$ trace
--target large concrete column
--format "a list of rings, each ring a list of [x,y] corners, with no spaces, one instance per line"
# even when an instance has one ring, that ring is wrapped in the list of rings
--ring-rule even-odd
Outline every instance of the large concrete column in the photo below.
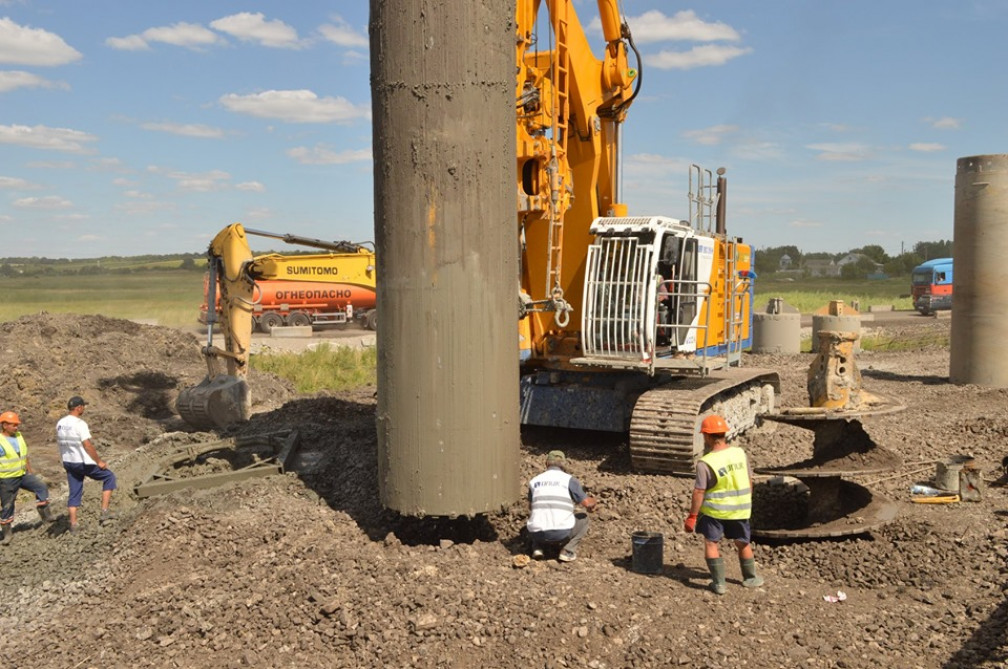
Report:
[[[511,3],[480,0],[370,0],[371,69],[378,304],[378,456],[381,502],[405,515],[469,516],[500,509],[519,497],[518,285],[518,249],[514,223],[515,193],[514,7]]]
[[[950,381],[960,384],[974,384],[992,387],[1008,387],[1008,359],[1004,355],[1004,336],[1008,328],[1008,293],[1005,289],[1005,260],[1008,256],[1008,154],[995,154],[960,158],[957,162],[955,189],[953,302],[951,329]]]

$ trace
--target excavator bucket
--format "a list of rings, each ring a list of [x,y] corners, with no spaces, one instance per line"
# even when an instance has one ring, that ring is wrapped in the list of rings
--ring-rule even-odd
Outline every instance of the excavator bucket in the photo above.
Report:
[[[249,387],[245,379],[230,375],[220,374],[212,378],[208,376],[199,384],[181,391],[176,402],[176,409],[181,417],[194,428],[206,430],[225,427],[237,422],[247,421],[251,415],[251,401]]]

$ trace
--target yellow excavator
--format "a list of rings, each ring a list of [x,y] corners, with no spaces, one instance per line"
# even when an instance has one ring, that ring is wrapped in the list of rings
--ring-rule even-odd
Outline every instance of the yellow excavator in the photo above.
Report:
[[[752,247],[725,230],[726,180],[722,169],[715,173],[693,165],[688,176],[689,218],[630,214],[622,199],[621,129],[641,84],[640,58],[616,0],[597,0],[598,12],[605,45],[602,58],[595,57],[571,0],[518,0],[516,18],[517,223],[521,257],[521,419],[526,424],[630,433],[631,466],[638,471],[690,474],[702,450],[698,427],[704,414],[716,411],[728,420],[731,437],[755,425],[760,414],[772,411],[781,380],[775,370],[741,369],[741,352],[751,345],[754,267]],[[628,64],[632,52],[638,66]]]
[[[217,293],[220,309],[207,309],[207,343],[201,348],[209,373],[199,385],[181,390],[176,403],[176,410],[187,423],[199,429],[221,428],[249,418],[251,413],[251,395],[247,381],[251,336],[256,320],[279,317],[281,322],[269,321],[277,327],[286,317],[290,324],[308,324],[307,306],[300,309],[263,312],[263,300],[277,297],[275,287],[265,290],[265,284],[286,283],[291,286],[289,302],[300,300],[296,287],[305,285],[304,280],[326,284],[340,293],[336,298],[325,297],[328,303],[338,302],[346,314],[364,304],[373,328],[376,279],[374,251],[363,244],[341,241],[330,242],[288,234],[275,233],[245,228],[241,223],[233,223],[220,231],[208,247],[208,278],[206,292],[208,299]],[[254,256],[249,246],[248,234],[278,239],[287,243],[327,250],[327,254],[305,254],[293,256],[274,254]],[[218,323],[223,347],[213,344],[215,327]],[[314,302],[301,300],[306,306]]]

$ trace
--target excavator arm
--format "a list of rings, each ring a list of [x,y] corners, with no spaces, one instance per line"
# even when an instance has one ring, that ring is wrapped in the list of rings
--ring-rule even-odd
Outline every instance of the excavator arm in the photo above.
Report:
[[[221,310],[208,309],[207,318],[207,344],[200,349],[207,364],[207,375],[201,383],[180,392],[175,405],[179,415],[188,423],[198,428],[210,429],[249,419],[251,412],[251,400],[247,378],[252,326],[254,280],[248,271],[254,259],[242,224],[234,223],[221,230],[208,247],[209,297],[219,290]],[[213,341],[214,326],[218,321],[224,341],[224,347],[216,346]],[[226,365],[226,372],[220,368],[222,359]]]
[[[362,245],[345,241],[330,242],[288,234],[275,233],[245,228],[241,223],[234,223],[219,231],[208,247],[208,304],[212,304],[214,295],[219,294],[219,309],[207,308],[207,340],[201,351],[207,365],[207,374],[201,383],[180,392],[176,405],[179,415],[188,423],[200,429],[211,429],[246,420],[251,416],[251,396],[247,381],[253,317],[259,295],[256,280],[276,278],[287,257],[274,254],[256,257],[249,248],[248,235],[262,236],[281,240],[287,243],[313,247],[343,254],[363,254],[367,251]],[[218,346],[214,341],[215,324],[224,343]]]

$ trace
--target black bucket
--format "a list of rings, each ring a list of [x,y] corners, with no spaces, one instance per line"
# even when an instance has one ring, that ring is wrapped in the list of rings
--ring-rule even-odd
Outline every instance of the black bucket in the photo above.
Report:
[[[658,574],[662,572],[663,564],[663,534],[654,532],[638,531],[632,534],[632,570],[637,573],[646,574]]]

